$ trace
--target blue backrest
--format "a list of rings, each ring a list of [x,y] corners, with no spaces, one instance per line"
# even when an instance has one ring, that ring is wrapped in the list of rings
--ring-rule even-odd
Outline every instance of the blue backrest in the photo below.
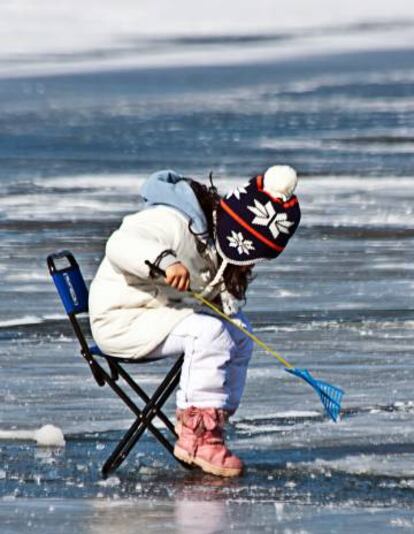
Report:
[[[47,256],[47,262],[48,268],[63,304],[67,314],[76,314],[88,312],[88,291],[78,264],[71,252],[66,250]],[[59,268],[56,262],[63,263],[63,266]]]

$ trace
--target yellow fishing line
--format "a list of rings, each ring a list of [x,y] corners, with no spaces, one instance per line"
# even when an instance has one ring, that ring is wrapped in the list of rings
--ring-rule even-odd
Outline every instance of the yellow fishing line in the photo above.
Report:
[[[272,355],[281,363],[287,368],[291,369],[295,366],[292,365],[286,360],[262,341],[256,336],[250,332],[245,328],[234,321],[217,307],[201,295],[195,292],[191,292],[191,295],[200,302],[211,309],[218,315],[237,328],[256,343],[259,346]]]
[[[255,343],[277,359],[282,365],[289,369],[293,369],[295,367],[286,360],[270,347],[256,336],[250,332],[245,328],[234,321],[217,307],[200,294],[189,289],[188,292],[191,296],[212,310],[219,316],[238,329],[255,342]],[[157,266],[145,259],[145,264],[149,266],[149,268],[154,270],[165,278],[166,278],[166,273]]]

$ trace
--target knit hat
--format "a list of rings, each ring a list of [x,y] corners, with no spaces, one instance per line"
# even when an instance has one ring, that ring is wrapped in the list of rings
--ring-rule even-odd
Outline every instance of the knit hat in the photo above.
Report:
[[[245,185],[237,188],[220,201],[216,216],[216,245],[218,252],[222,257],[224,264],[230,263],[236,265],[251,265],[262,260],[276,258],[285,248],[290,238],[296,230],[300,221],[300,210],[297,197],[293,195],[297,182],[297,176],[295,170],[288,166],[272,166],[265,173],[252,179]]]

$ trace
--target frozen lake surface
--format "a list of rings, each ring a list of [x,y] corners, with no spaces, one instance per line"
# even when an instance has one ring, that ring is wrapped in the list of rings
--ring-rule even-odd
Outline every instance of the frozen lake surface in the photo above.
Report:
[[[200,68],[193,67],[1,80],[0,179],[0,365],[2,380],[0,388],[0,521],[2,532],[133,532],[144,528],[155,532],[167,528],[179,532],[264,531],[291,532],[391,532],[414,527],[414,396],[413,392],[414,312],[412,304],[414,289],[414,63],[412,50],[393,50],[237,66]],[[276,162],[290,162],[304,175],[298,191],[303,213],[301,227],[285,253],[275,263],[258,266],[246,308],[258,335],[295,365],[309,368],[315,376],[345,388],[343,419],[336,425],[324,418],[318,399],[309,387],[285,373],[273,358],[256,349],[243,402],[228,432],[232,448],[245,459],[248,467],[244,478],[229,481],[182,470],[147,436],[113,478],[103,481],[98,470],[132,419],[111,392],[97,387],[84,364],[45,268],[45,257],[50,252],[69,247],[76,255],[89,281],[102,257],[105,240],[124,215],[138,209],[138,188],[147,174],[161,168],[172,168],[204,180],[212,169],[223,192]],[[50,422],[63,430],[67,446],[51,450],[18,437]],[[166,369],[163,362],[139,370],[144,387],[152,388]]]

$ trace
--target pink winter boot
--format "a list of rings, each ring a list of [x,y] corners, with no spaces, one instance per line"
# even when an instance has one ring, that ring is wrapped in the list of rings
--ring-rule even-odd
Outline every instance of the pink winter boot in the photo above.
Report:
[[[210,408],[201,409],[192,406],[184,410],[180,410],[179,413],[177,428],[179,437],[174,449],[174,455],[182,461],[199,466],[203,471],[220,476],[228,477],[239,476],[243,470],[243,463],[239,458],[232,454],[230,450],[225,446],[223,435],[223,428],[225,420],[225,413],[221,410]]]

